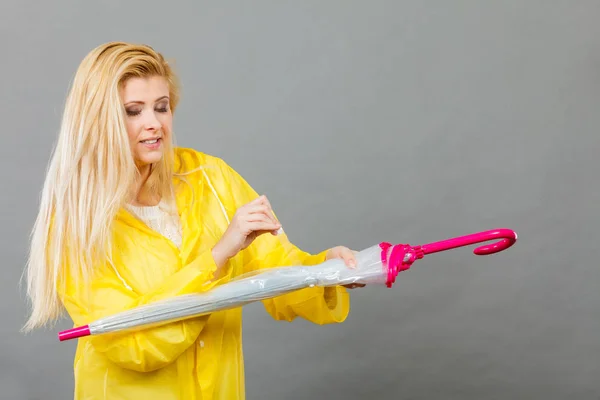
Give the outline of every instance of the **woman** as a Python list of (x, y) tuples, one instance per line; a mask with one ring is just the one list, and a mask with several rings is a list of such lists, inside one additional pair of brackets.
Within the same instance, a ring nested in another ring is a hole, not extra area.
[[(27, 272), (28, 294), (33, 308), (24, 330), (38, 328), (56, 320), (64, 307), (76, 325), (83, 325), (104, 316), (161, 299), (206, 290), (249, 271), (284, 265), (313, 265), (332, 258), (342, 258), (350, 268), (355, 262), (352, 250), (339, 246), (312, 256), (289, 243), (265, 196), (259, 196), (248, 183), (221, 159), (197, 151), (172, 147), (172, 116), (179, 99), (178, 83), (167, 61), (150, 47), (117, 42), (100, 46), (88, 54), (79, 67), (66, 103), (61, 130), (44, 185), (39, 213), (34, 228)], [(80, 339), (74, 363), (75, 399), (244, 399), (241, 312), (240, 308), (138, 331)], [(318, 324), (341, 323), (349, 313), (349, 297), (344, 287), (306, 289), (262, 302), (273, 319), (291, 321), (298, 316)]]

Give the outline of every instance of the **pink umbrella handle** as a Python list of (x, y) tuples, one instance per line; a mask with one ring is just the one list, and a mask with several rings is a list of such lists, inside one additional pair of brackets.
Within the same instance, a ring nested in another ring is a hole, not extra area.
[(380, 243), (381, 253), (381, 258), (383, 265), (387, 267), (388, 274), (386, 285), (391, 288), (399, 272), (409, 269), (416, 260), (422, 259), (425, 255), (483, 242), (493, 240), (497, 241), (494, 243), (478, 247), (473, 251), (477, 255), (488, 255), (502, 251), (512, 246), (517, 241), (517, 233), (509, 229), (495, 229), (440, 241), (418, 246), (413, 246), (405, 244), (392, 245), (386, 242)]
[(502, 251), (512, 246), (517, 240), (517, 233), (509, 229), (495, 229), (440, 241), (420, 246), (424, 254), (429, 254), (488, 241), (502, 239), (494, 243), (481, 246), (474, 249), (474, 254), (479, 255), (488, 255)]

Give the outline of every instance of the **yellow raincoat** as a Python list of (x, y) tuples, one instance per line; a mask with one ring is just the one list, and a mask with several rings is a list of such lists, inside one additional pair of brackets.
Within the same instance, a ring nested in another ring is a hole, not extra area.
[[(216, 266), (210, 250), (225, 231), (236, 209), (259, 196), (240, 175), (220, 159), (189, 149), (177, 148), (175, 152), (175, 173), (195, 172), (173, 179), (177, 189), (177, 204), (183, 231), (183, 242), (180, 248), (123, 209), (116, 218), (113, 234), (113, 264), (100, 265), (90, 287), (79, 287), (68, 280), (64, 290), (59, 290), (62, 301), (75, 325), (83, 325), (113, 313), (161, 299), (199, 291), (203, 284), (212, 281), (211, 285), (221, 284), (235, 276), (252, 270), (295, 264), (313, 265), (325, 261), (325, 252), (315, 255), (305, 253), (290, 243), (285, 236), (262, 235), (250, 246), (228, 262), (220, 280), (212, 280)], [(221, 399), (232, 400), (245, 399), (241, 307), (197, 318), (134, 332), (109, 334), (79, 339), (74, 361), (75, 399), (87, 400), (150, 399), (170, 400)], [(344, 321), (349, 311), (349, 297), (344, 287), (326, 288), (314, 287), (262, 302), (273, 319), (289, 321), (301, 317), (318, 324), (338, 323)]]

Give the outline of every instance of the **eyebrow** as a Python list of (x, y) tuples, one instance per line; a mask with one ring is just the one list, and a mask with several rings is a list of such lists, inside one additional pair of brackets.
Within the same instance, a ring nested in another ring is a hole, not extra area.
[[(125, 104), (125, 105), (138, 104), (144, 104), (144, 102), (143, 101), (139, 101), (133, 100), (134, 101), (130, 101), (126, 103)], [(169, 96), (163, 96), (155, 100), (155, 102), (158, 102), (165, 99), (169, 100)]]

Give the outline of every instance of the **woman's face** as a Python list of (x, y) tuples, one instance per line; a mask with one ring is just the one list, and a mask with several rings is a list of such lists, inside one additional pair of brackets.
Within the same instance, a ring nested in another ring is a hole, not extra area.
[(166, 79), (159, 77), (139, 78), (129, 78), (124, 84), (121, 91), (121, 96), (126, 112), (126, 124), (131, 150), (138, 169), (143, 170), (151, 164), (156, 163), (162, 159), (164, 150), (164, 142), (171, 140), (172, 124), (172, 114), (169, 102), (169, 87)]

